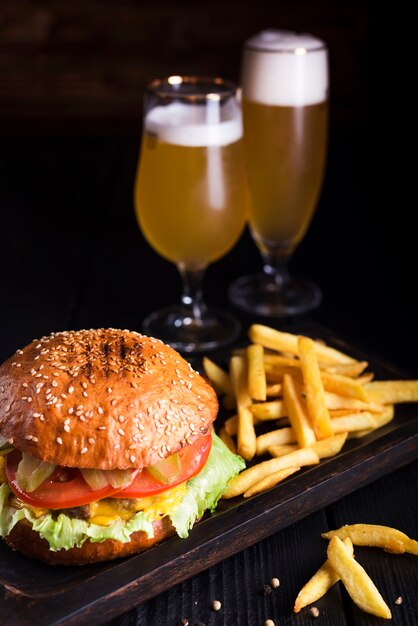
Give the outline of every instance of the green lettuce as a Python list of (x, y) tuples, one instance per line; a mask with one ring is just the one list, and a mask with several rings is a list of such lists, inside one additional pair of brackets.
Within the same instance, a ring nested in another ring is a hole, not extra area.
[[(7, 536), (15, 525), (21, 520), (25, 519), (32, 524), (32, 528), (48, 541), (51, 550), (70, 549), (76, 546), (80, 548), (87, 539), (93, 542), (100, 542), (109, 539), (114, 539), (124, 543), (129, 542), (131, 533), (144, 530), (149, 538), (153, 537), (152, 519), (142, 512), (138, 512), (128, 521), (119, 520), (108, 526), (102, 526), (83, 520), (72, 518), (62, 513), (54, 519), (50, 513), (37, 518), (31, 509), (24, 506), (20, 509), (10, 506), (7, 501), (11, 490), (6, 482), (0, 486), (0, 536)], [(241, 458), (231, 453), (219, 438), (214, 433), (212, 448), (207, 463), (201, 472), (187, 483), (185, 494), (176, 510), (169, 516), (180, 537), (186, 537), (195, 520), (203, 514), (205, 510), (214, 510), (230, 479), (246, 465)]]
[(180, 537), (186, 538), (197, 518), (201, 517), (206, 510), (214, 511), (218, 501), (224, 492), (229, 481), (241, 470), (246, 466), (242, 458), (230, 452), (221, 439), (214, 434), (212, 448), (207, 463), (201, 472), (187, 483), (187, 490), (179, 505), (170, 516), (172, 523)]

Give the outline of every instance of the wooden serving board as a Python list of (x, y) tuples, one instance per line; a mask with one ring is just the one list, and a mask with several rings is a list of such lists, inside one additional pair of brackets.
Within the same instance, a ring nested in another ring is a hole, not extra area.
[[(0, 542), (0, 624), (10, 626), (36, 626), (100, 624), (122, 613), (184, 580), (333, 502), (378, 478), (418, 458), (418, 407), (414, 404), (397, 406), (394, 420), (384, 428), (364, 438), (350, 440), (340, 454), (332, 458), (322, 460), (319, 465), (302, 470), (275, 488), (247, 500), (240, 498), (220, 502), (216, 513), (205, 518), (194, 528), (187, 539), (173, 538), (140, 555), (109, 563), (65, 568), (48, 566), (28, 559), (10, 550), (4, 542)], [(358, 358), (369, 361), (369, 369), (375, 372), (378, 379), (406, 377), (397, 368), (356, 349), (326, 330), (315, 325), (301, 331), (322, 338), (330, 344)], [(227, 358), (227, 352), (216, 355), (217, 360)]]

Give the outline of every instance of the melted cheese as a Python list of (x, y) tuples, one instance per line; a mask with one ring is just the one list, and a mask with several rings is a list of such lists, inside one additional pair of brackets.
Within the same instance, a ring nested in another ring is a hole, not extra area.
[(115, 521), (119, 519), (127, 521), (139, 511), (143, 511), (150, 519), (155, 520), (171, 513), (181, 501), (186, 491), (186, 482), (155, 496), (151, 496), (137, 499), (127, 500), (114, 499), (110, 498), (95, 502), (90, 504), (90, 522), (105, 526), (111, 525)]

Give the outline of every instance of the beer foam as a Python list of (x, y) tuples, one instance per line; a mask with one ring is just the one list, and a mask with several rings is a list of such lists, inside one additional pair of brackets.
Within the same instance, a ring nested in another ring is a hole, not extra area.
[(301, 34), (289, 31), (267, 30), (259, 33), (247, 40), (244, 50), (242, 73), (243, 95), (245, 99), (267, 105), (288, 106), (302, 106), (320, 103), (327, 99), (328, 91), (328, 67), (327, 50), (323, 41), (309, 34)]
[(221, 146), (230, 144), (239, 140), (243, 135), (241, 114), (238, 108), (233, 119), (220, 121), (220, 102), (215, 100), (204, 105), (191, 105), (180, 102), (174, 102), (165, 106), (158, 106), (150, 110), (145, 118), (145, 130), (156, 135), (158, 139), (164, 142), (177, 145), (194, 147), (205, 146)]

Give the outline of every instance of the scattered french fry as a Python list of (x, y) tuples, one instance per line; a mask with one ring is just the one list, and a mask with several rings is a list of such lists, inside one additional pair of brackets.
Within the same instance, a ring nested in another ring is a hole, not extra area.
[(318, 455), (320, 459), (329, 457), (334, 456), (340, 452), (347, 438), (347, 432), (342, 432), (340, 433), (325, 439), (315, 442), (311, 447)]
[[(299, 593), (294, 604), (294, 612), (297, 613), (303, 608), (319, 599), (340, 579), (339, 575), (335, 572), (328, 559), (324, 563), (304, 586)], [(346, 549), (350, 555), (353, 555), (353, 545), (350, 539), (346, 538), (343, 542)]]
[(350, 397), (356, 398), (364, 402), (368, 402), (368, 395), (363, 385), (355, 379), (339, 374), (332, 374), (325, 372), (321, 372), (321, 378), (323, 386), (325, 390)]
[(330, 415), (326, 406), (324, 389), (315, 349), (314, 343), (309, 337), (298, 337), (298, 344), (299, 354), (301, 361), (302, 374), (305, 386), (306, 400), (309, 416), (317, 439), (322, 439), (331, 436), (333, 432)]
[(256, 483), (273, 473), (285, 468), (294, 467), (300, 467), (319, 463), (319, 457), (311, 448), (302, 448), (284, 456), (278, 458), (274, 458), (257, 464), (243, 471), (237, 476), (230, 481), (224, 494), (222, 497), (226, 499), (240, 495), (246, 492)]
[(376, 427), (377, 423), (374, 415), (369, 412), (363, 411), (365, 412), (354, 413), (345, 416), (337, 417), (331, 419), (332, 428), (334, 433), (358, 431), (370, 429), (374, 429)]
[(269, 475), (252, 485), (248, 490), (243, 493), (244, 497), (248, 497), (262, 492), (275, 486), (280, 482), (292, 474), (300, 470), (300, 467), (289, 467), (277, 471)]
[(218, 394), (224, 394), (233, 395), (233, 389), (231, 383), (230, 378), (227, 372), (226, 372), (210, 359), (206, 355), (203, 359), (203, 368), (206, 375), (209, 379), (213, 386), (215, 390)]
[(282, 445), (277, 445), (268, 447), (268, 452), (274, 457), (279, 457), (294, 451), (298, 448), (298, 444), (280, 444)]
[(418, 402), (418, 380), (393, 380), (391, 381), (374, 381), (366, 385), (365, 388), (368, 394), (370, 401), (385, 404), (390, 404), (406, 402)]
[(336, 530), (323, 533), (322, 537), (329, 539), (333, 537), (337, 537), (341, 539), (350, 538), (354, 545), (380, 547), (389, 552), (397, 553), (401, 554), (405, 552), (418, 555), (418, 542), (410, 538), (404, 533), (396, 529), (386, 526), (367, 524), (354, 524), (352, 525), (346, 525)]
[(367, 411), (381, 413), (384, 409), (384, 404), (373, 402), (364, 402), (355, 398), (345, 396), (325, 391), (325, 402), (328, 410), (341, 409), (348, 409), (354, 411)]
[(305, 403), (299, 389), (292, 377), (286, 374), (283, 379), (283, 389), (284, 399), (289, 415), (289, 420), (295, 434), (298, 442), (301, 447), (306, 447), (312, 445), (316, 440), (315, 434), (309, 423), (309, 418)]
[(232, 436), (226, 431), (225, 427), (222, 427), (219, 432), (219, 437), (228, 448), (229, 450), (235, 454), (237, 453), (237, 450), (235, 442)]
[(250, 408), (251, 408), (252, 414), (260, 421), (267, 421), (289, 416), (288, 415), (287, 408), (282, 400), (273, 401), (257, 404), (252, 404)]
[(255, 454), (256, 450), (256, 436), (253, 421), (253, 416), (249, 408), (252, 402), (247, 389), (247, 369), (245, 357), (233, 356), (230, 362), (230, 372), (231, 380), (237, 401), (238, 415), (237, 442), (237, 449), (239, 454), (246, 460), (251, 460)]
[(264, 348), (259, 344), (253, 344), (247, 347), (248, 377), (248, 391), (251, 398), (260, 401), (266, 401), (266, 379), (264, 365)]
[(349, 435), (352, 437), (356, 437), (357, 438), (362, 437), (370, 433), (379, 428), (381, 428), (392, 421), (394, 417), (394, 405), (386, 405), (384, 409), (381, 413), (374, 413), (373, 415), (375, 422), (375, 427), (371, 429), (361, 430), (353, 432)]
[[(276, 330), (263, 325), (254, 324), (250, 327), (249, 334), (251, 340), (255, 343), (259, 343), (264, 346), (271, 349), (298, 355), (298, 337), (294, 335)], [(315, 351), (319, 359), (325, 363), (335, 364), (338, 363), (350, 363), (356, 360), (341, 352), (325, 345), (317, 341), (315, 344)]]
[(327, 372), (332, 373), (339, 374), (352, 377), (356, 377), (363, 373), (368, 366), (368, 361), (354, 361), (350, 363), (340, 363), (332, 365), (326, 364), (320, 362), (319, 364), (321, 369), (325, 369)]
[(281, 396), (282, 392), (282, 386), (280, 383), (278, 383), (267, 385), (266, 392), (267, 397), (276, 397)]
[(279, 445), (296, 443), (296, 435), (292, 427), (285, 427), (263, 434), (256, 438), (256, 454), (261, 455), (268, 451), (269, 447)]
[(327, 554), (330, 564), (335, 572), (341, 579), (349, 594), (357, 606), (366, 612), (387, 619), (391, 619), (391, 612), (378, 590), (364, 569), (348, 552), (342, 541), (336, 536), (331, 538), (328, 548)]

